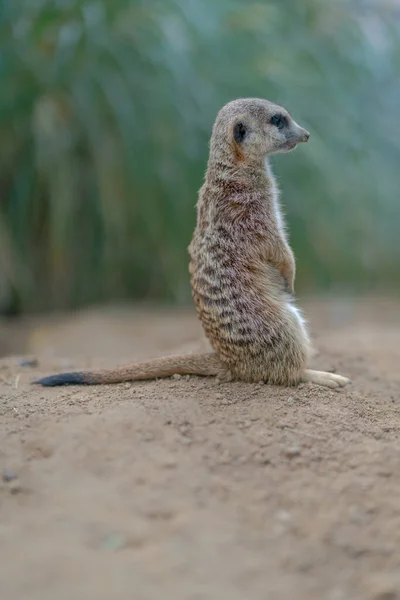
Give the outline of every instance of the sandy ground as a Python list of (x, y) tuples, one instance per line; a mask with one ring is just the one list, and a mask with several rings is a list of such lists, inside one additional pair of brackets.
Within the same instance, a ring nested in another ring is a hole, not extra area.
[(304, 302), (319, 353), (313, 362), (317, 367), (341, 372), (354, 380), (350, 388), (337, 392), (307, 384), (294, 389), (236, 383), (226, 384), (195, 377), (102, 387), (42, 389), (29, 385), (33, 377), (56, 369), (109, 365), (183, 349), (193, 350), (200, 346), (201, 330), (191, 311), (101, 310), (0, 325), (1, 352), (34, 355), (38, 366), (21, 366), (19, 358), (3, 358), (0, 363), (0, 469), (0, 599), (5, 600), (127, 600), (282, 600), (394, 600), (400, 597), (400, 303), (378, 300), (365, 302)]

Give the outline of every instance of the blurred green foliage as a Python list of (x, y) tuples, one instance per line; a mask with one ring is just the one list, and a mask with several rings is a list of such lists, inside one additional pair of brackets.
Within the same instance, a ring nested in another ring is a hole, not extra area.
[(395, 8), (382, 3), (276, 0), (108, 0), (0, 0), (0, 289), (0, 306), (26, 311), (73, 307), (91, 302), (123, 298), (151, 298), (185, 302), (190, 298), (186, 250), (194, 226), (196, 197), (206, 168), (209, 135), (217, 111), (226, 101), (243, 96), (261, 96), (286, 106), (300, 124), (311, 132), (311, 142), (289, 155), (272, 160), (281, 186), (293, 246), (298, 260), (297, 290), (340, 290), (348, 292), (394, 288), (400, 284), (399, 203), (400, 132), (400, 45)]

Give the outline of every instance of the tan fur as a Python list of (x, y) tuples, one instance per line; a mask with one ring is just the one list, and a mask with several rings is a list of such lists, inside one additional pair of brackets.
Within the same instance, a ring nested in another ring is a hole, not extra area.
[[(197, 224), (189, 249), (192, 292), (198, 315), (215, 354), (175, 357), (170, 357), (115, 370), (76, 374), (76, 379), (53, 376), (51, 386), (66, 383), (108, 383), (168, 376), (175, 373), (219, 376), (228, 379), (284, 385), (295, 385), (302, 381), (309, 381), (330, 387), (344, 386), (349, 379), (329, 373), (307, 370), (311, 349), (306, 326), (293, 300), (295, 273), (295, 259), (288, 242), (278, 200), (278, 189), (266, 157), (271, 154), (291, 151), (299, 142), (308, 140), (309, 134), (296, 123), (285, 109), (262, 99), (242, 99), (231, 102), (221, 109), (214, 124), (210, 145), (210, 153), (205, 181), (200, 191), (197, 209)], [(286, 122), (282, 128), (270, 121), (275, 115), (280, 115)]]
[(132, 366), (123, 367), (107, 370), (92, 371), (84, 373), (85, 377), (85, 383), (96, 384), (106, 384), (125, 382), (133, 380), (144, 380), (167, 377), (175, 374), (179, 374), (183, 375), (188, 374), (204, 376), (217, 375), (223, 376), (223, 372), (218, 361), (213, 353), (205, 353), (207, 354), (170, 356), (168, 357), (155, 359)]

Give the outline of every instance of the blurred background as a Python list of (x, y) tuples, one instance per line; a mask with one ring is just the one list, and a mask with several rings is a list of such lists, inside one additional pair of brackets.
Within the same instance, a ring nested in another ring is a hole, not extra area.
[(310, 143), (290, 155), (274, 157), (272, 163), (280, 184), (292, 243), (298, 261), (297, 287), (298, 294), (330, 293), (352, 295), (369, 292), (392, 294), (399, 290), (400, 156), (400, 1), (244, 0), (1, 0), (0, 5), (0, 314), (11, 315), (75, 309), (93, 304), (129, 300), (185, 305), (190, 303), (187, 247), (194, 227), (197, 192), (202, 183), (208, 155), (208, 142), (215, 115), (224, 102), (243, 96), (261, 96), (288, 107), (295, 119), (312, 133)]

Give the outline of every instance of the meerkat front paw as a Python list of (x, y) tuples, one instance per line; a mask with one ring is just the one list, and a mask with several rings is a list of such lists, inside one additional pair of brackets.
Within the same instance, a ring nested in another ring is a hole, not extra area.
[(337, 374), (321, 371), (310, 370), (306, 370), (303, 375), (302, 380), (304, 382), (310, 382), (333, 389), (336, 389), (340, 387), (344, 387), (352, 382), (346, 377)]

